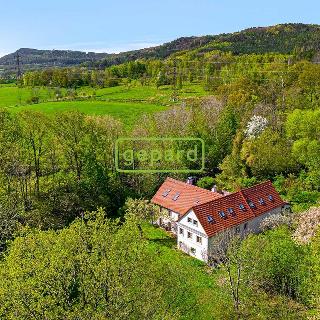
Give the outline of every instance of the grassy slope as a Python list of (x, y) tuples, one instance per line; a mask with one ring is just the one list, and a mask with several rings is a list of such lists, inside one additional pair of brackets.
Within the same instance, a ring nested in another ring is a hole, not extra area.
[[(152, 86), (142, 86), (138, 84), (135, 84), (128, 87), (123, 85), (121, 86), (109, 88), (95, 89), (88, 87), (84, 87), (77, 89), (78, 96), (96, 94), (96, 100), (103, 100), (120, 101), (127, 100), (136, 101), (155, 102), (163, 104), (170, 104), (170, 98), (173, 92), (172, 87), (170, 86), (163, 86), (158, 89)], [(19, 88), (15, 85), (0, 85), (0, 107), (19, 105), (21, 97), (21, 104), (27, 104), (27, 100), (32, 96), (34, 91), (38, 92), (41, 102), (43, 102), (54, 99), (54, 90), (46, 88), (38, 88), (34, 89), (27, 87)], [(197, 84), (190, 85), (185, 85), (182, 90), (179, 90), (179, 95), (181, 98), (201, 96), (207, 95), (201, 85)], [(67, 92), (64, 88), (61, 92)]]
[[(16, 105), (21, 104), (19, 103), (25, 104), (28, 99), (32, 96), (32, 89), (30, 88), (19, 88), (15, 85), (0, 85), (0, 107), (4, 107)], [(39, 89), (39, 95), (41, 99), (47, 99), (49, 98), (47, 90), (43, 88)]]
[[(188, 300), (179, 302), (185, 308), (191, 307), (182, 319), (189, 320), (206, 320), (237, 319), (231, 316), (233, 307), (232, 303), (231, 294), (226, 273), (221, 269), (209, 269), (205, 264), (198, 260), (191, 257), (176, 249), (176, 240), (168, 235), (164, 230), (145, 224), (143, 227), (145, 237), (149, 240), (151, 249), (157, 253), (162, 252), (161, 259), (167, 260), (174, 269), (176, 265), (178, 270), (185, 270), (189, 276), (185, 280), (185, 286), (189, 288), (195, 295)], [(281, 295), (269, 294), (262, 291), (255, 291), (254, 295), (250, 297), (244, 292), (248, 292), (245, 286), (240, 291), (241, 302), (244, 304), (243, 315), (241, 319), (260, 320), (274, 320), (272, 319), (291, 320), (306, 319), (307, 312), (303, 306)], [(177, 287), (177, 297), (178, 291), (183, 289)], [(195, 309), (191, 308), (194, 305), (198, 307)]]
[(174, 266), (178, 266), (184, 270), (186, 270), (189, 276), (186, 280), (186, 286), (192, 290), (195, 294), (196, 301), (185, 301), (185, 308), (186, 308), (194, 303), (201, 306), (196, 312), (192, 309), (188, 311), (188, 315), (184, 319), (203, 320), (210, 320), (217, 319), (215, 315), (221, 314), (221, 308), (230, 308), (230, 298), (226, 295), (226, 291), (216, 283), (222, 283), (222, 274), (220, 270), (216, 270), (210, 274), (208, 269), (205, 264), (198, 260), (191, 257), (176, 249), (176, 239), (170, 237), (164, 230), (145, 224), (143, 228), (144, 230), (144, 234), (150, 242), (150, 247), (151, 249), (162, 253), (162, 258)]
[[(148, 100), (161, 102), (166, 104), (170, 102), (170, 98), (173, 93), (172, 86), (163, 86), (158, 89), (156, 87), (148, 86), (143, 86), (137, 86), (128, 87), (122, 86), (111, 88), (105, 88), (96, 90), (96, 95), (97, 99), (127, 99)], [(189, 85), (185, 84), (183, 88), (178, 93), (181, 98), (193, 97), (209, 95), (204, 91), (203, 86), (196, 84)]]
[(93, 101), (71, 101), (69, 102), (47, 102), (38, 104), (21, 106), (17, 107), (9, 107), (8, 109), (14, 112), (18, 112), (26, 110), (42, 111), (46, 113), (51, 114), (58, 112), (76, 110), (86, 114), (93, 115), (108, 115), (112, 116), (117, 119), (122, 120), (127, 127), (133, 125), (137, 118), (141, 116), (146, 113), (161, 111), (167, 108), (162, 106), (151, 104), (127, 103), (115, 102)]
[[(172, 104), (171, 97), (173, 91), (171, 86), (164, 86), (158, 89), (151, 86), (142, 86), (137, 84), (134, 85), (109, 88), (95, 89), (87, 87), (80, 88), (76, 90), (78, 97), (89, 96), (93, 99), (81, 101), (76, 100), (64, 101), (53, 101), (54, 97), (54, 90), (46, 88), (19, 88), (14, 85), (0, 85), (0, 107), (7, 107), (10, 111), (15, 112), (26, 110), (42, 111), (49, 114), (66, 111), (77, 110), (86, 114), (95, 115), (110, 115), (118, 119), (122, 120), (127, 127), (131, 127), (137, 119), (139, 119), (143, 114), (165, 110), (167, 106)], [(179, 93), (180, 98), (194, 97), (207, 95), (200, 85), (190, 85), (183, 88)], [(27, 104), (28, 100), (36, 91), (40, 99), (40, 104)], [(62, 92), (66, 92), (65, 88)]]

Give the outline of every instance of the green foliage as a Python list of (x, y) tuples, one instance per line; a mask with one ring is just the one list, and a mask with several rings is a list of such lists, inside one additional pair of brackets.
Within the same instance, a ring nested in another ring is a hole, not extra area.
[(257, 138), (248, 140), (244, 142), (242, 152), (242, 158), (245, 160), (247, 165), (251, 170), (254, 176), (261, 178), (268, 178), (281, 173), (287, 173), (294, 170), (295, 166), (294, 158), (290, 157), (291, 154), (290, 145), (279, 133), (267, 129)]
[(134, 226), (134, 220), (129, 219), (120, 227), (117, 222), (104, 218), (104, 212), (100, 210), (95, 213), (87, 214), (83, 220), (79, 219), (74, 221), (69, 227), (59, 232), (50, 231), (44, 232), (25, 230), (25, 236), (16, 238), (11, 245), (8, 253), (0, 265), (0, 298), (1, 304), (0, 311), (2, 319), (31, 319), (35, 318), (58, 319), (106, 319), (174, 319), (179, 312), (179, 309), (170, 310), (169, 303), (174, 297), (167, 287), (169, 282), (174, 286), (176, 272), (159, 259), (155, 259), (147, 247), (147, 243), (140, 238), (138, 231)]
[(208, 190), (211, 190), (214, 184), (214, 178), (207, 176), (202, 178), (197, 181), (197, 186)]
[(308, 296), (305, 285), (309, 280), (309, 267), (305, 260), (308, 255), (308, 248), (304, 248), (295, 243), (290, 232), (286, 227), (282, 227), (258, 236), (251, 236), (243, 243), (243, 251), (247, 259), (248, 264), (245, 271), (250, 287), (251, 286), (285, 295), (303, 302), (307, 302)]
[(300, 110), (296, 110), (288, 116), (286, 124), (286, 129), (288, 137), (294, 141), (292, 149), (293, 156), (296, 157), (299, 162), (307, 166), (311, 170), (319, 171), (320, 155), (320, 141), (319, 143), (320, 135), (319, 129), (320, 117), (320, 110), (308, 110), (304, 111)]

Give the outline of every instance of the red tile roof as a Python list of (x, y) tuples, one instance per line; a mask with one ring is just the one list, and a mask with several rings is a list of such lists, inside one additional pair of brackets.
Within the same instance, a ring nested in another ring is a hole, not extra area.
[[(269, 180), (256, 186), (239, 191), (203, 204), (195, 206), (193, 209), (202, 226), (209, 237), (226, 229), (234, 227), (285, 204)], [(219, 215), (222, 210), (226, 216), (225, 219)], [(214, 221), (209, 223), (208, 216), (212, 217)], [(244, 206), (244, 210), (239, 209), (241, 204)], [(228, 212), (229, 207), (234, 211), (232, 213)], [(272, 197), (271, 201), (269, 198), (270, 194)], [(249, 206), (251, 202), (252, 207)]]
[[(202, 204), (218, 198), (222, 197), (222, 195), (218, 193), (214, 192), (189, 184), (171, 178), (167, 178), (154, 196), (151, 201), (156, 204), (166, 208), (179, 214), (183, 215), (189, 211), (193, 207), (199, 204)], [(166, 191), (170, 191), (167, 196), (162, 196)], [(175, 200), (172, 199), (179, 194), (178, 198)]]

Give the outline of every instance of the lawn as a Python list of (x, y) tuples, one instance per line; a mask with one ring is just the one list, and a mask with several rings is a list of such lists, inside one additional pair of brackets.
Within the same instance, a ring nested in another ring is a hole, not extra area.
[[(150, 250), (154, 250), (154, 255), (159, 257), (167, 262), (174, 268), (186, 271), (187, 276), (183, 278), (183, 282), (177, 289), (177, 299), (184, 287), (190, 289), (192, 293), (192, 297), (187, 297), (183, 300), (177, 300), (183, 307), (188, 312), (185, 316), (180, 318), (187, 320), (204, 320), (237, 319), (231, 316), (233, 308), (231, 293), (227, 276), (223, 268), (219, 268), (211, 269), (201, 262), (185, 254), (176, 248), (176, 239), (173, 238), (162, 229), (146, 224), (143, 227), (143, 234), (149, 242)], [(244, 316), (240, 319), (255, 319), (259, 320), (274, 319), (292, 320), (301, 319), (306, 319), (306, 313), (302, 306), (297, 306), (297, 303), (283, 296), (274, 294), (269, 294), (263, 291), (255, 290), (253, 294), (249, 292), (244, 284), (241, 288), (240, 294), (241, 302), (245, 307), (242, 311)]]
[[(0, 87), (0, 108), (3, 107), (13, 106), (17, 105), (26, 104), (31, 97), (35, 95), (39, 96), (40, 101), (45, 101), (54, 98), (54, 90), (52, 89), (43, 87), (39, 88), (32, 88), (26, 87), (20, 88), (13, 84), (2, 85)], [(64, 88), (62, 91), (63, 92), (67, 91)]]
[[(91, 115), (110, 115), (122, 121), (127, 128), (131, 128), (143, 114), (166, 110), (167, 107), (173, 104), (172, 97), (174, 91), (172, 86), (161, 86), (159, 89), (154, 86), (142, 86), (137, 82), (130, 83), (132, 84), (108, 88), (102, 88), (82, 87), (75, 90), (76, 96), (87, 100), (82, 100), (54, 101), (56, 98), (56, 89), (52, 88), (40, 87), (34, 88), (24, 87), (20, 88), (14, 84), (4, 85), (0, 85), (0, 108), (5, 107), (14, 112), (29, 110), (41, 111), (50, 114), (57, 112), (76, 110)], [(205, 96), (206, 94), (201, 85), (197, 84), (184, 85), (186, 86), (176, 92), (179, 98), (178, 104), (184, 98)], [(39, 98), (40, 103), (36, 104), (29, 104), (30, 98), (35, 96)], [(58, 89), (64, 98), (67, 93), (67, 89)]]
[(224, 283), (222, 271), (218, 269), (210, 270), (204, 263), (185, 254), (176, 248), (176, 239), (173, 238), (163, 230), (152, 226), (146, 223), (143, 227), (144, 236), (149, 240), (150, 245), (150, 249), (162, 254), (162, 259), (164, 259), (173, 266), (177, 266), (177, 269), (187, 271), (189, 276), (185, 281), (185, 286), (192, 289), (192, 292), (195, 293), (195, 301), (184, 301), (186, 307), (195, 304), (200, 306), (196, 313), (190, 308), (189, 313), (184, 319), (203, 320), (203, 319), (210, 320), (216, 319), (217, 314), (222, 314), (221, 309), (230, 308), (230, 298), (227, 291), (222, 287), (221, 283)]
[[(158, 101), (165, 104), (172, 102), (171, 98), (174, 91), (172, 86), (163, 86), (157, 89), (156, 87), (152, 86), (145, 86), (138, 85), (134, 86), (122, 86), (111, 88), (105, 88), (96, 90), (96, 95), (97, 99), (126, 99), (145, 100)], [(209, 95), (203, 90), (202, 86), (194, 84), (195, 85), (188, 85), (184, 86), (182, 90), (177, 90), (177, 95), (182, 98), (201, 96)]]
[[(131, 84), (108, 88), (101, 88), (83, 87), (76, 89), (77, 96), (85, 96), (89, 95), (98, 100), (114, 101), (123, 102), (124, 100), (135, 101), (156, 102), (162, 104), (172, 104), (172, 98), (173, 90), (172, 86), (162, 86), (158, 89), (153, 86), (142, 86), (139, 84)], [(55, 100), (55, 88), (39, 87), (34, 88), (26, 87), (20, 88), (14, 84), (0, 84), (0, 107), (13, 106), (23, 104), (27, 104), (29, 99), (33, 96), (39, 96), (40, 102), (51, 101)], [(177, 90), (177, 94), (180, 98), (197, 97), (209, 95), (204, 90), (200, 84), (190, 84), (184, 86), (181, 90)], [(57, 89), (61, 91), (62, 95), (66, 95), (67, 89)]]
[(57, 112), (71, 111), (74, 110), (90, 115), (109, 115), (120, 120), (128, 127), (132, 127), (137, 120), (144, 114), (166, 110), (166, 107), (158, 105), (146, 103), (112, 102), (99, 101), (93, 100), (94, 101), (88, 100), (89, 101), (51, 102), (47, 102), (38, 104), (18, 106), (16, 107), (8, 107), (8, 110), (14, 112), (18, 112), (26, 110), (41, 111), (49, 114), (53, 114)]

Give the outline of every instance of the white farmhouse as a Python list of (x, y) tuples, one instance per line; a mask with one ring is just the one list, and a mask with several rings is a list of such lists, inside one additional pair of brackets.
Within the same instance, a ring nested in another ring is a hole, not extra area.
[(175, 235), (177, 232), (177, 221), (187, 213), (194, 206), (222, 197), (219, 193), (210, 191), (193, 185), (193, 181), (190, 177), (186, 183), (168, 177), (158, 190), (152, 199), (152, 203), (159, 205), (161, 210), (167, 211), (165, 212), (167, 213), (156, 222), (165, 229), (174, 233)]
[[(267, 181), (250, 188), (245, 189), (226, 195), (222, 195), (218, 193), (209, 191), (193, 186), (196, 190), (189, 187), (182, 188), (186, 183), (168, 178), (153, 198), (152, 202), (172, 212), (166, 222), (160, 220), (159, 224), (163, 226), (167, 222), (177, 235), (177, 242), (178, 248), (200, 260), (207, 262), (213, 249), (213, 243), (215, 238), (228, 230), (232, 230), (237, 233), (242, 234), (250, 232), (256, 233), (260, 231), (260, 225), (262, 220), (268, 216), (279, 213), (288, 206), (280, 197), (270, 181)], [(174, 201), (176, 189), (173, 193), (173, 185), (179, 185), (180, 191), (179, 197), (184, 200), (180, 202)], [(194, 200), (197, 198), (197, 193), (205, 195), (198, 203)], [(211, 199), (206, 201), (206, 197), (210, 198), (208, 192), (212, 194)], [(170, 189), (167, 183), (170, 182)]]

